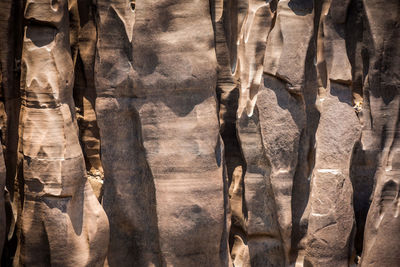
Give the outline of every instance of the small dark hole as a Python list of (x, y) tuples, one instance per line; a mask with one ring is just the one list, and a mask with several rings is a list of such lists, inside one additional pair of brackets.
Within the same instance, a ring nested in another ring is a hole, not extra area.
[(135, 3), (131, 3), (130, 5), (133, 12), (135, 9)]

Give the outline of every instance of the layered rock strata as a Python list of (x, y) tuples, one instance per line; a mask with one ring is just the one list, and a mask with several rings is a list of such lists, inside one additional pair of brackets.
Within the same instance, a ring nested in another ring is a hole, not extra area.
[(49, 2), (44, 0), (39, 1), (28, 0), (25, 5), (24, 16), (29, 23), (25, 26), (21, 67), (21, 100), (19, 153), (21, 177), (24, 181), (22, 210), (17, 222), (20, 228), (18, 245), (14, 265), (101, 266), (105, 259), (109, 234), (106, 214), (97, 200), (87, 179), (82, 151), (80, 147), (72, 94), (74, 79), (73, 62), (70, 50), (68, 1)]
[(399, 121), (400, 3), (396, 0), (322, 0), (144, 0), (1, 0), (0, 6), (0, 236), (1, 266), (355, 266), (397, 266), (399, 262)]

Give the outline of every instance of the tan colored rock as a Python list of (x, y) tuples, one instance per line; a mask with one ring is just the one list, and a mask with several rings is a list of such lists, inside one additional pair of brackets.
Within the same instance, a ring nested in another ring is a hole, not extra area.
[(96, 65), (96, 88), (97, 92), (96, 111), (100, 130), (102, 158), (105, 175), (103, 205), (110, 218), (111, 239), (107, 262), (111, 266), (150, 266), (188, 266), (192, 265), (223, 266), (228, 258), (227, 251), (220, 250), (224, 228), (223, 154), (219, 131), (215, 93), (216, 79), (216, 58), (214, 48), (214, 40), (209, 1), (141, 1), (133, 5), (127, 1), (98, 1), (99, 20)]
[(306, 62), (307, 51), (309, 48), (313, 31), (314, 7), (314, 2), (309, 0), (303, 1), (284, 0), (278, 2), (276, 22), (268, 38), (266, 53), (264, 64), (264, 72), (277, 77), (287, 83), (286, 87), (291, 93), (300, 94), (304, 89), (304, 77), (307, 65)]
[[(278, 223), (273, 221), (277, 219), (276, 209), (270, 177), (271, 168), (265, 154), (265, 148), (262, 133), (262, 124), (263, 114), (261, 110), (264, 106), (260, 103), (263, 92), (263, 66), (265, 50), (268, 36), (274, 16), (271, 5), (261, 1), (249, 1), (246, 15), (240, 28), (240, 32), (238, 36), (238, 54), (237, 71), (240, 78), (240, 90), (237, 113), (238, 121), (238, 136), (246, 165), (246, 170), (243, 178), (245, 190), (244, 196), (247, 210), (245, 227), (247, 236), (247, 246), (250, 262), (244, 266), (265, 264), (282, 265), (285, 260), (283, 256), (284, 249)], [(260, 139), (261, 143), (254, 142), (256, 138)], [(256, 114), (252, 114), (256, 108)]]
[[(280, 259), (280, 264), (290, 264), (292, 212), (291, 211), (291, 200), (293, 180), (297, 165), (297, 156), (301, 133), (305, 125), (305, 115), (302, 97), (291, 94), (300, 94), (304, 89), (304, 68), (307, 49), (311, 36), (310, 26), (312, 25), (313, 13), (312, 3), (305, 3), (305, 14), (297, 14), (296, 6), (291, 6), (294, 2), (280, 1), (277, 6), (276, 16), (273, 27), (268, 36), (262, 70), (266, 73), (263, 77), (263, 85), (255, 99), (258, 112), (259, 128), (259, 137), (262, 141), (263, 152), (259, 155), (264, 159), (268, 173), (263, 174), (270, 180), (271, 188), (271, 195), (266, 194), (264, 202), (269, 202), (273, 204), (279, 229), (279, 233), (284, 253), (284, 259)], [(300, 34), (301, 38), (296, 38), (292, 31), (296, 24), (296, 34)], [(289, 66), (285, 65), (288, 60), (294, 62)], [(249, 184), (251, 180), (245, 178), (245, 185)], [(252, 116), (251, 112), (247, 111), (247, 115)], [(268, 219), (264, 222), (268, 225)], [(256, 198), (260, 200), (261, 196)]]
[[(352, 106), (351, 92), (347, 86), (330, 82), (328, 91), (320, 97), (321, 105), (321, 116), (319, 126), (316, 135), (316, 160), (311, 182), (310, 203), (310, 213), (308, 219), (308, 229), (305, 261), (312, 266), (348, 266), (352, 250), (352, 246), (354, 219), (354, 213), (352, 205), (353, 194), (349, 174), (352, 152), (360, 134), (360, 128), (358, 119)], [(338, 120), (336, 115), (343, 119)]]
[(369, 26), (365, 30), (370, 34), (369, 47), (369, 66), (368, 75), (365, 81), (364, 91), (362, 146), (364, 150), (374, 155), (377, 162), (374, 180), (374, 190), (372, 196), (372, 202), (368, 214), (365, 229), (363, 252), (360, 266), (394, 266), (400, 261), (399, 254), (399, 238), (397, 234), (400, 224), (398, 215), (399, 209), (399, 147), (399, 131), (399, 116), (400, 102), (399, 91), (400, 55), (398, 49), (400, 42), (399, 18), (400, 10), (400, 3), (396, 1), (383, 1), (363, 1), (365, 10), (365, 24)]
[(344, 6), (342, 2), (325, 1), (322, 5), (320, 22), (318, 46), (319, 52), (318, 56), (320, 77), (323, 86), (320, 91), (317, 101), (317, 105), (321, 114), (316, 135), (316, 155), (315, 164), (311, 180), (311, 190), (310, 195), (307, 239), (305, 263), (311, 266), (348, 266), (350, 257), (352, 253), (354, 218), (354, 213), (352, 205), (353, 195), (350, 174), (351, 163), (354, 147), (360, 136), (360, 124), (353, 106), (352, 94), (348, 85), (351, 81), (351, 67), (346, 55), (345, 32), (345, 26), (340, 19), (346, 16), (347, 9), (343, 10), (336, 5)]
[(20, 115), (20, 139), (19, 148), (23, 178), (25, 183), (23, 209), (19, 222), (21, 226), (20, 239), (13, 265), (102, 266), (105, 260), (108, 237), (108, 221), (104, 212), (94, 195), (86, 177), (83, 157), (78, 138), (78, 131), (75, 117), (72, 90), (74, 78), (73, 63), (70, 52), (68, 2), (64, 0), (51, 3), (44, 0), (27, 0), (25, 8), (25, 17), (29, 22), (25, 28), (25, 32), (22, 56), (21, 96), (22, 100)]
[(95, 22), (95, 6), (91, 0), (79, 1), (77, 6), (79, 15), (79, 31), (77, 34), (75, 48), (76, 52), (75, 69), (74, 100), (77, 111), (77, 119), (79, 130), (79, 136), (84, 156), (87, 173), (90, 182), (97, 198), (101, 201), (103, 189), (104, 172), (100, 156), (100, 135), (95, 112), (96, 90), (94, 82), (94, 66), (96, 50), (97, 32)]
[(352, 266), (361, 261), (361, 266), (398, 266), (398, 216), (399, 84), (399, 5), (396, 1), (330, 0), (145, 0), (1, 0), (0, 6), (0, 232), (1, 266), (243, 266)]
[[(220, 131), (224, 144), (224, 159), (226, 170), (224, 173), (225, 189), (224, 196), (227, 227), (224, 239), (226, 239), (226, 244), (229, 245), (226, 249), (231, 251), (228, 264), (229, 266), (242, 264), (249, 261), (247, 245), (247, 237), (244, 231), (245, 227), (245, 209), (243, 183), (243, 175), (244, 163), (237, 136), (236, 125), (236, 114), (238, 103), (239, 90), (237, 82), (238, 77), (233, 76), (231, 71), (235, 71), (236, 57), (236, 52), (230, 49), (236, 49), (235, 37), (238, 33), (235, 17), (237, 6), (231, 1), (212, 1), (211, 12), (214, 24), (215, 40), (215, 49), (218, 67), (217, 68), (217, 84), (216, 89), (219, 106), (219, 115)], [(244, 260), (242, 255), (247, 255)], [(231, 240), (235, 240), (233, 244)]]

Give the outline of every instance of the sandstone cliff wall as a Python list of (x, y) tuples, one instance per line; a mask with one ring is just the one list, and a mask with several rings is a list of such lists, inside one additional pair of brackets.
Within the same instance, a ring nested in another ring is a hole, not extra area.
[(396, 0), (50, 0), (0, 0), (0, 238), (1, 266), (275, 266), (400, 266), (400, 2)]

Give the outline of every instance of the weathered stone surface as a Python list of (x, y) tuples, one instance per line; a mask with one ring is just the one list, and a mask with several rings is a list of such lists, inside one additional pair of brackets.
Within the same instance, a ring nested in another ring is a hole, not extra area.
[(350, 178), (350, 168), (354, 147), (360, 136), (360, 124), (353, 106), (351, 90), (348, 85), (351, 81), (351, 67), (346, 55), (345, 32), (345, 21), (347, 10), (343, 9), (344, 3), (331, 1), (324, 1), (322, 6), (318, 39), (320, 43), (318, 56), (320, 77), (322, 86), (319, 91), (317, 106), (321, 114), (316, 135), (316, 153), (315, 164), (311, 180), (311, 188), (309, 206), (308, 229), (305, 262), (313, 266), (348, 266), (352, 250), (354, 218), (352, 203), (353, 193)]
[(364, 1), (365, 19), (370, 38), (369, 47), (369, 66), (368, 75), (365, 81), (364, 93), (363, 120), (364, 120), (362, 138), (363, 149), (375, 155), (376, 165), (373, 196), (366, 223), (363, 252), (361, 260), (361, 266), (392, 266), (400, 263), (399, 252), (399, 235), (395, 234), (398, 230), (400, 225), (398, 200), (399, 196), (399, 139), (400, 81), (399, 77), (400, 69), (400, 54), (398, 48), (400, 44), (400, 30), (399, 26), (400, 6), (399, 1)]
[(327, 0), (321, 1), (303, 0), (0, 0), (0, 238), (1, 266), (297, 266), (397, 266), (400, 261), (398, 205), (399, 179), (399, 109), (400, 61), (398, 49), (400, 45), (399, 19), (400, 5), (397, 0)]
[(74, 95), (80, 139), (85, 160), (86, 168), (89, 180), (96, 195), (100, 200), (102, 196), (103, 188), (104, 173), (100, 157), (100, 135), (95, 112), (96, 91), (94, 81), (94, 66), (96, 50), (97, 34), (95, 19), (96, 14), (94, 5), (91, 0), (78, 1), (79, 25), (79, 29), (76, 46), (75, 75)]
[[(348, 87), (335, 83), (331, 81), (327, 92), (320, 97), (321, 104), (321, 116), (319, 126), (316, 135), (316, 160), (311, 183), (309, 223), (307, 236), (306, 261), (314, 266), (347, 266), (352, 250), (352, 243), (354, 219), (352, 203), (353, 194), (349, 174), (351, 158), (355, 143), (359, 139), (360, 129), (358, 120), (351, 103), (351, 92)], [(343, 118), (338, 121), (337, 116)]]
[(16, 226), (16, 221), (21, 209), (21, 193), (19, 188), (23, 186), (17, 175), (17, 153), (19, 134), (19, 129), (20, 91), (19, 83), (20, 71), (20, 65), (23, 31), (22, 27), (23, 21), (23, 1), (18, 1), (6, 0), (0, 2), (0, 31), (1, 89), (1, 142), (3, 146), (4, 160), (6, 164), (6, 192), (5, 196), (6, 206), (6, 218), (4, 227), (5, 231), (6, 240), (0, 240), (4, 245), (2, 253), (1, 265), (8, 266), (12, 264), (12, 260), (15, 253), (15, 234), (18, 230)]
[(110, 218), (111, 241), (108, 257), (109, 266), (151, 265), (186, 266), (193, 265), (218, 266), (227, 260), (227, 252), (220, 249), (224, 227), (224, 205), (222, 172), (223, 168), (222, 145), (220, 141), (215, 93), (216, 79), (216, 61), (209, 1), (154, 1), (138, 2), (134, 8), (128, 1), (98, 1), (99, 18), (98, 30), (99, 38), (96, 65), (96, 88), (97, 92), (96, 109), (102, 143), (102, 157), (105, 174), (103, 205)]
[(25, 8), (25, 17), (29, 22), (25, 28), (21, 68), (21, 87), (20, 136), (19, 149), (24, 186), (23, 210), (18, 220), (20, 227), (20, 239), (13, 265), (102, 266), (106, 256), (108, 237), (108, 221), (106, 215), (94, 195), (86, 177), (83, 157), (79, 142), (72, 95), (74, 76), (72, 59), (69, 44), (69, 21), (68, 4), (66, 0), (53, 3), (43, 0), (27, 0)]

